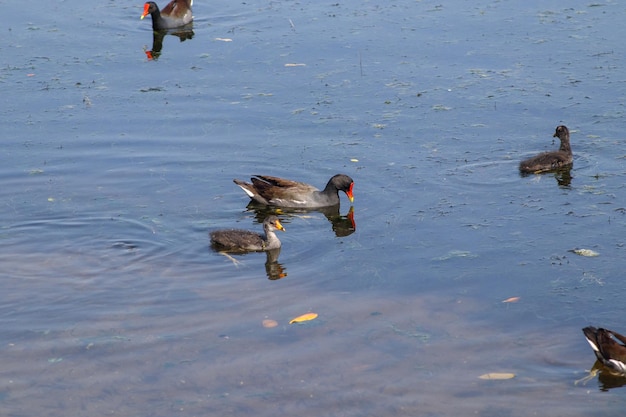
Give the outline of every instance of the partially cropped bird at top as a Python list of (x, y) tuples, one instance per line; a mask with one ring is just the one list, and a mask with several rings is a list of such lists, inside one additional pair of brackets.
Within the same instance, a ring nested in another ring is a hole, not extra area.
[(154, 31), (177, 28), (184, 26), (192, 22), (193, 20), (192, 8), (193, 0), (173, 0), (160, 10), (155, 2), (150, 1), (145, 3), (143, 13), (140, 18), (143, 19), (149, 14), (151, 15), (153, 29)]

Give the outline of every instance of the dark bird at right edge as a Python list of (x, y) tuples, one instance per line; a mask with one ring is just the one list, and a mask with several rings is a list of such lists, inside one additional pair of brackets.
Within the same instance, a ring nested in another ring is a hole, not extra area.
[(606, 329), (589, 326), (582, 329), (584, 335), (594, 352), (599, 362), (612, 371), (621, 375), (626, 376), (626, 337), (616, 332)]
[(540, 173), (560, 170), (568, 168), (573, 165), (573, 156), (570, 144), (570, 136), (568, 128), (564, 124), (557, 127), (553, 137), (558, 137), (561, 143), (559, 150), (546, 152), (537, 155), (521, 162), (519, 166), (520, 173), (527, 174)]

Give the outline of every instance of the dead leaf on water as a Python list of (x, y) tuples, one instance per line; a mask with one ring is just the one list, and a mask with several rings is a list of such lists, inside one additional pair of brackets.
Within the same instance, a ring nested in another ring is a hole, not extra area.
[(312, 320), (318, 317), (318, 313), (308, 313), (297, 317), (289, 321), (289, 324), (298, 323)]
[(264, 328), (273, 328), (278, 326), (278, 322), (275, 320), (270, 319), (266, 319), (262, 321), (262, 324)]
[(487, 373), (480, 376), (479, 377), (480, 379), (487, 380), (505, 380), (512, 379), (516, 376), (512, 373)]
[(594, 257), (599, 256), (599, 253), (590, 249), (574, 249), (569, 251), (572, 252), (578, 255), (588, 257)]
[(469, 251), (457, 250), (451, 250), (446, 254), (442, 256), (437, 258), (433, 258), (433, 260), (442, 261), (446, 261), (455, 258), (476, 258), (477, 256)]
[(520, 299), (520, 297), (510, 297), (510, 298), (503, 300), (502, 303), (509, 303), (518, 302)]

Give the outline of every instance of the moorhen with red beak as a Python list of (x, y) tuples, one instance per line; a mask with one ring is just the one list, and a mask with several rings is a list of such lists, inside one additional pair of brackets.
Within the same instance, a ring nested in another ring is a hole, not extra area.
[(278, 207), (312, 209), (338, 205), (340, 201), (338, 191), (344, 191), (352, 203), (354, 181), (349, 176), (342, 174), (337, 174), (329, 180), (323, 191), (309, 184), (276, 177), (257, 175), (251, 178), (252, 184), (237, 179), (233, 180), (251, 199), (259, 203)]
[(194, 0), (173, 0), (160, 11), (156, 3), (151, 1), (144, 4), (143, 14), (141, 15), (141, 19), (143, 19), (149, 14), (151, 14), (153, 30), (155, 31), (176, 28), (184, 26), (193, 21), (193, 16), (191, 7)]

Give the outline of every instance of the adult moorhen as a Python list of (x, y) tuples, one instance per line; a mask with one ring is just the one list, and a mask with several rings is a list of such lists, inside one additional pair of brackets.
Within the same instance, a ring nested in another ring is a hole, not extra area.
[(354, 181), (349, 176), (342, 174), (338, 174), (331, 177), (323, 191), (321, 191), (315, 187), (305, 183), (290, 180), (271, 176), (265, 176), (257, 175), (251, 178), (252, 183), (248, 183), (237, 179), (232, 180), (253, 200), (262, 204), (288, 208), (298, 208), (311, 209), (338, 205), (340, 202), (338, 191), (340, 190), (345, 192), (351, 202), (353, 202), (353, 191)]
[(605, 366), (611, 370), (626, 376), (626, 337), (615, 332), (606, 329), (589, 326), (582, 329), (583, 332), (588, 342), (591, 346), (598, 360)]
[(210, 233), (211, 243), (216, 249), (228, 252), (243, 252), (266, 251), (276, 249), (281, 247), (281, 243), (274, 232), (277, 230), (286, 231), (276, 216), (271, 215), (264, 220), (263, 225), (265, 236), (251, 231), (234, 229), (214, 231)]
[(568, 128), (564, 124), (557, 127), (553, 137), (558, 137), (561, 143), (558, 151), (545, 152), (525, 160), (521, 162), (519, 168), (522, 173), (527, 174), (554, 171), (565, 168), (573, 164), (573, 156), (570, 144), (570, 136)]
[(193, 0), (173, 0), (160, 11), (156, 3), (151, 1), (144, 4), (144, 10), (141, 19), (145, 18), (149, 14), (151, 14), (153, 30), (155, 31), (176, 28), (187, 25), (188, 23), (192, 22), (193, 18), (191, 6), (192, 6)]

